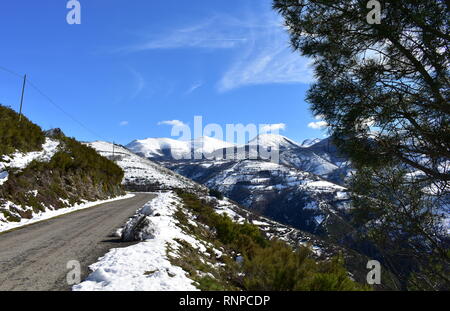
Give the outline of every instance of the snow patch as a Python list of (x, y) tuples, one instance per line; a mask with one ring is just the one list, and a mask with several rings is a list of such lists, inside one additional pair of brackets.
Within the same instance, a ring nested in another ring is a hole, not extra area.
[(48, 162), (53, 156), (57, 151), (60, 141), (49, 138), (46, 138), (45, 142), (42, 146), (42, 150), (26, 153), (17, 152), (11, 155), (3, 156), (3, 158), (0, 162), (0, 172), (5, 170), (8, 168), (15, 168), (22, 169), (26, 167), (34, 160), (41, 162)]

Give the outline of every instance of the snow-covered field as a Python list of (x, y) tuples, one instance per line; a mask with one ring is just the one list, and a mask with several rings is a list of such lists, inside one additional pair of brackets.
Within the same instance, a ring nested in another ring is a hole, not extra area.
[(178, 244), (174, 239), (182, 239), (201, 251), (204, 246), (198, 241), (183, 232), (177, 223), (173, 215), (181, 203), (179, 198), (172, 192), (161, 192), (138, 212), (138, 215), (145, 215), (150, 224), (146, 229), (147, 235), (141, 238), (146, 240), (128, 247), (112, 249), (96, 263), (90, 266), (92, 272), (85, 281), (73, 287), (75, 291), (165, 291), (189, 291), (196, 290), (192, 280), (187, 277), (185, 272), (182, 268), (172, 265), (169, 260), (167, 254), (168, 244), (173, 248), (177, 248)]
[[(111, 199), (87, 202), (87, 201), (81, 204), (77, 204), (70, 207), (54, 210), (48, 209), (44, 212), (38, 214), (34, 214), (32, 219), (26, 219), (22, 218), (20, 222), (7, 222), (3, 215), (0, 212), (0, 232), (2, 232), (17, 228), (44, 220), (56, 217), (61, 215), (88, 208), (104, 203), (131, 198), (135, 196), (134, 194), (129, 194)], [(10, 202), (6, 202), (6, 206), (7, 210), (9, 206), (14, 205), (14, 203)]]

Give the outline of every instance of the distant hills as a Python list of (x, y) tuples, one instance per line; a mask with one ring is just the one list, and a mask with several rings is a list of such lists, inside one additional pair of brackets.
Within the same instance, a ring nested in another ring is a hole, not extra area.
[[(329, 138), (307, 140), (302, 143), (298, 143), (282, 135), (268, 134), (261, 134), (244, 145), (237, 145), (207, 137), (202, 137), (193, 141), (181, 141), (165, 138), (152, 138), (134, 141), (125, 146), (130, 150), (157, 162), (178, 173), (210, 188), (217, 190), (251, 210), (297, 228), (318, 234), (325, 234), (339, 223), (345, 222), (348, 195), (344, 186), (346, 176), (351, 173), (351, 166), (347, 158), (339, 154)], [(259, 155), (260, 150), (275, 150), (279, 155), (279, 163), (273, 163)], [(207, 155), (216, 154), (220, 157), (212, 158), (207, 156), (195, 158), (190, 156), (202, 151)], [(185, 159), (175, 158), (171, 154), (181, 154), (187, 155)], [(257, 151), (256, 157), (248, 158), (252, 149)], [(231, 158), (223, 156), (233, 154)]]

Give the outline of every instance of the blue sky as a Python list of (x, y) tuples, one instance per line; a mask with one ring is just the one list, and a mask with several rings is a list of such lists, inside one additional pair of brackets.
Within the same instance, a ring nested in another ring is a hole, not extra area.
[[(285, 128), (280, 133), (298, 141), (308, 138), (321, 137), (325, 134), (313, 116), (304, 100), (306, 92), (313, 78), (309, 60), (290, 50), (288, 36), (282, 25), (282, 20), (271, 8), (271, 0), (182, 1), (142, 0), (129, 1), (117, 0), (81, 0), (81, 25), (69, 25), (66, 21), (66, 0), (15, 0), (0, 2), (0, 65), (22, 75), (26, 73), (32, 83), (62, 109), (63, 113), (32, 87), (25, 89), (24, 114), (43, 128), (60, 127), (68, 135), (81, 140), (105, 139), (123, 144), (147, 137), (170, 137), (171, 127), (162, 121), (177, 120), (192, 126), (195, 115), (203, 116), (203, 123), (217, 123), (224, 126), (228, 123), (284, 124)], [(22, 82), (19, 77), (0, 69), (0, 103), (18, 109)]]

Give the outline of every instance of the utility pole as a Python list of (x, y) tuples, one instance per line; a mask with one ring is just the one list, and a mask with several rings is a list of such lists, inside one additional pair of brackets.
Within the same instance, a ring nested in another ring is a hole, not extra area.
[(27, 78), (26, 73), (24, 76), (22, 92), (20, 106), (19, 118), (19, 122), (21, 122), (22, 116), (22, 110), (24, 95), (25, 88), (26, 82), (26, 76)]

